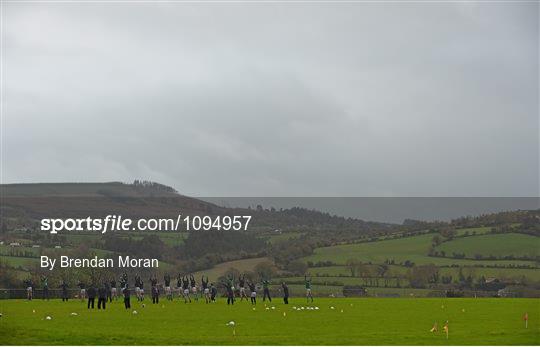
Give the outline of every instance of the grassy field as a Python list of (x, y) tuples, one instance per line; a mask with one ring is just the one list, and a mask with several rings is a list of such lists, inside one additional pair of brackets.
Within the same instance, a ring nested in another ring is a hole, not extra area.
[[(447, 265), (453, 264), (466, 266), (481, 265), (492, 265), (496, 264), (503, 265), (513, 264), (517, 265), (521, 264), (535, 266), (533, 261), (496, 260), (498, 261), (458, 259), (431, 257), (427, 255), (433, 236), (431, 233), (425, 235), (373, 242), (340, 245), (315, 249), (314, 254), (310, 256), (303, 258), (304, 261), (310, 261), (314, 262), (323, 261), (331, 261), (337, 264), (344, 265), (350, 259), (357, 259), (364, 262), (382, 263), (387, 259), (394, 259), (396, 263), (404, 262), (407, 260), (411, 261), (418, 265), (424, 264)], [(460, 239), (466, 244), (472, 237)], [(532, 245), (538, 245), (537, 242)]]
[(474, 228), (468, 228), (456, 229), (456, 234), (460, 236), (465, 234), (467, 233), (469, 234), (480, 235), (489, 233), (491, 231), (491, 227), (478, 227)]
[(439, 251), (445, 251), (447, 255), (453, 252), (460, 253), (464, 253), (466, 257), (474, 257), (476, 253), (485, 256), (491, 255), (496, 256), (514, 255), (515, 256), (530, 256), (532, 257), (540, 255), (540, 238), (535, 236), (512, 233), (506, 234), (492, 234), (475, 236), (455, 239), (441, 244), (437, 249)]
[[(45, 301), (5, 300), (0, 302), (0, 345), (239, 345), (308, 345), (360, 345), (364, 344), (389, 345), (540, 345), (540, 301), (536, 299), (316, 299), (312, 307), (318, 306), (319, 310), (296, 310), (292, 307), (307, 307), (303, 299), (295, 299), (287, 306), (275, 299), (267, 308), (260, 301), (255, 308), (245, 302), (227, 306), (221, 298), (218, 303), (208, 305), (201, 302), (186, 304), (178, 300), (152, 305), (148, 300), (144, 308), (136, 301), (130, 310), (125, 310), (120, 301), (112, 303), (106, 311), (88, 310), (83, 302), (74, 300), (64, 304), (58, 300)], [(529, 328), (525, 329), (522, 317), (525, 312), (529, 312)], [(449, 320), (449, 340), (442, 331), (442, 325)], [(439, 332), (431, 334), (430, 329), (435, 321), (439, 324)], [(229, 321), (235, 321), (235, 336), (231, 326), (226, 326)]]
[(37, 258), (16, 257), (8, 256), (0, 256), (0, 259), (5, 262), (11, 266), (16, 267), (23, 266), (21, 267), (26, 267), (31, 266), (39, 261)]

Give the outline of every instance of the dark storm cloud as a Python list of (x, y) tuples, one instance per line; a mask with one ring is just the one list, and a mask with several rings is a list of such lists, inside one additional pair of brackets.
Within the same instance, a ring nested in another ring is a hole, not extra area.
[(219, 196), (538, 196), (538, 3), (336, 3), (227, 3), (107, 4), (9, 3), (4, 5), (4, 53), (3, 182), (98, 181), (148, 179), (170, 184), (185, 194)]

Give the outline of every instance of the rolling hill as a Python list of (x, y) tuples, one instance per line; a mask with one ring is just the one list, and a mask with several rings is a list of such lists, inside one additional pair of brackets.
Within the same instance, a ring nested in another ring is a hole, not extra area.
[[(431, 291), (452, 287), (470, 290), (479, 287), (486, 278), (496, 278), (503, 283), (525, 285), (540, 289), (539, 262), (540, 252), (538, 211), (520, 211), (461, 218), (450, 223), (407, 220), (403, 225), (369, 222), (351, 218), (345, 218), (299, 207), (281, 210), (260, 208), (248, 209), (222, 207), (202, 200), (181, 195), (172, 188), (157, 183), (137, 181), (131, 184), (117, 182), (95, 183), (16, 184), (0, 186), (2, 215), (0, 241), (0, 271), (12, 271), (20, 280), (35, 271), (39, 255), (59, 251), (54, 247), (61, 246), (62, 252), (80, 253), (89, 251), (99, 254), (121, 253), (157, 256), (164, 265), (158, 272), (206, 274), (215, 280), (230, 270), (250, 272), (261, 262), (269, 262), (276, 267), (274, 286), (283, 279), (300, 292), (303, 284), (303, 273), (308, 272), (313, 276), (314, 290), (321, 295), (339, 295), (344, 285), (366, 286), (373, 295), (430, 295)], [(177, 232), (146, 232), (134, 231), (103, 235), (87, 232), (63, 232), (53, 236), (38, 230), (39, 218), (101, 217), (112, 213), (129, 218), (170, 218), (179, 214), (200, 216), (253, 215), (253, 220), (248, 231), (234, 234), (208, 234)], [(416, 285), (413, 276), (424, 269), (437, 270), (435, 282), (423, 281)], [(352, 261), (363, 268), (352, 272), (348, 264)], [(18, 247), (8, 246), (18, 242)]]

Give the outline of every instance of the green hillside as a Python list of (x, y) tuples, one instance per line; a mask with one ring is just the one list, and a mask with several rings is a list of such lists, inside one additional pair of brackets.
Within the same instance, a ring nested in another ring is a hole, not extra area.
[[(316, 296), (342, 295), (344, 286), (354, 285), (369, 288), (369, 294), (393, 295), (443, 295), (449, 290), (471, 293), (483, 292), (483, 296), (495, 296), (501, 288), (520, 287), (520, 296), (540, 296), (540, 240), (539, 211), (511, 211), (461, 218), (450, 222), (406, 220), (403, 224), (378, 223), (342, 217), (300, 207), (283, 208), (226, 208), (179, 194), (172, 188), (154, 182), (135, 181), (129, 184), (117, 182), (96, 183), (14, 184), (0, 185), (2, 195), (0, 249), (0, 284), (8, 288), (22, 288), (21, 278), (33, 277), (37, 283), (41, 274), (50, 275), (51, 282), (57, 282), (63, 274), (58, 272), (47, 273), (36, 267), (40, 255), (67, 253), (80, 257), (97, 255), (103, 257), (119, 254), (142, 258), (156, 258), (162, 263), (159, 269), (145, 271), (143, 276), (149, 276), (151, 272), (162, 278), (163, 274), (194, 273), (198, 277), (204, 274), (214, 281), (232, 269), (250, 274), (257, 282), (263, 277), (271, 278), (276, 290), (280, 279), (286, 279), (295, 291), (302, 288), (304, 273), (311, 273)], [(249, 215), (253, 218), (247, 230), (222, 232), (218, 230), (188, 233), (182, 226), (173, 232), (133, 230), (103, 234), (89, 231), (62, 231), (55, 235), (42, 232), (39, 227), (41, 218), (79, 218), (107, 216), (111, 214), (120, 215), (126, 218), (174, 218), (179, 215), (215, 217), (237, 215)], [(74, 271), (73, 277), (100, 277), (119, 276), (114, 271), (99, 273)]]

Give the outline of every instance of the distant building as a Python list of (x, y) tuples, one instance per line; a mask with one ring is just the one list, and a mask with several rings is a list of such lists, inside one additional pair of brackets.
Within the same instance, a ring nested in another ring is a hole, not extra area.
[(505, 288), (498, 290), (497, 295), (497, 296), (502, 297), (515, 297), (517, 296), (516, 293), (515, 293), (511, 291), (507, 288)]
[(363, 286), (355, 285), (345, 285), (343, 288), (343, 296), (348, 297), (350, 297), (367, 296), (367, 291)]
[(500, 283), (500, 280), (498, 278), (492, 277), (488, 277), (487, 279), (486, 277), (485, 283), (487, 284), (491, 284)]

